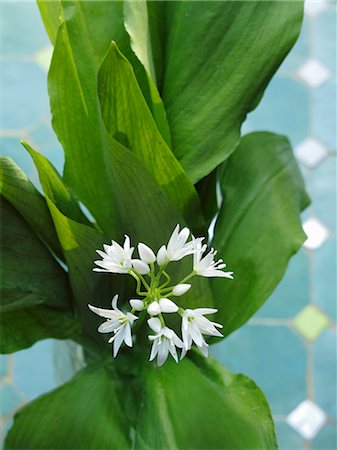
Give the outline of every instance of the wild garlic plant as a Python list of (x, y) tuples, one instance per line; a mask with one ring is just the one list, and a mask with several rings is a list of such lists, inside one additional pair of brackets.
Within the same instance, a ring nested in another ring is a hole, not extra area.
[[(138, 298), (129, 299), (131, 310), (125, 313), (117, 307), (118, 294), (114, 295), (112, 302), (112, 309), (104, 309), (88, 304), (89, 308), (96, 314), (107, 319), (97, 330), (101, 333), (114, 333), (107, 343), (113, 343), (113, 356), (116, 357), (123, 342), (129, 347), (133, 346), (132, 331), (132, 325), (138, 318), (137, 314), (145, 310), (149, 316), (147, 321), (150, 331), (154, 333), (148, 336), (152, 344), (149, 361), (154, 360), (157, 356), (157, 362), (160, 367), (166, 360), (169, 354), (178, 362), (177, 348), (181, 349), (181, 360), (191, 348), (194, 342), (204, 356), (208, 357), (208, 345), (203, 336), (223, 336), (217, 328), (223, 328), (221, 324), (209, 320), (204, 316), (216, 313), (218, 309), (210, 308), (182, 309), (178, 300), (173, 301), (170, 297), (179, 297), (185, 294), (192, 286), (186, 282), (195, 276), (233, 278), (233, 272), (222, 271), (226, 266), (222, 259), (215, 261), (216, 252), (213, 248), (207, 253), (207, 245), (203, 244), (204, 238), (195, 238), (187, 227), (181, 228), (177, 224), (170, 238), (167, 245), (162, 245), (156, 255), (150, 247), (143, 243), (137, 244), (139, 258), (132, 258), (135, 248), (131, 247), (130, 238), (126, 234), (123, 247), (114, 241), (109, 245), (103, 245), (104, 251), (96, 250), (103, 260), (94, 261), (98, 267), (93, 271), (117, 274), (128, 274), (136, 280), (136, 291)], [(177, 283), (172, 284), (168, 268), (170, 263), (179, 261), (193, 255), (193, 269)], [(181, 339), (172, 329), (167, 326), (165, 319), (165, 314), (178, 314), (181, 319)]]

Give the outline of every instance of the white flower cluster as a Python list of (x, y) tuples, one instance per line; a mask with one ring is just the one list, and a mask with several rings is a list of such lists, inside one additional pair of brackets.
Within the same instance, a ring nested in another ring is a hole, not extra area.
[[(126, 235), (123, 247), (114, 241), (109, 245), (104, 245), (104, 251), (96, 251), (103, 259), (94, 262), (98, 267), (92, 270), (102, 272), (128, 274), (134, 277), (137, 283), (137, 294), (140, 298), (128, 300), (132, 311), (125, 313), (118, 309), (117, 305), (118, 295), (115, 295), (112, 301), (112, 309), (104, 309), (88, 305), (93, 312), (107, 320), (99, 326), (98, 331), (102, 333), (114, 333), (108, 342), (113, 344), (113, 356), (116, 356), (123, 342), (129, 347), (133, 345), (131, 330), (134, 321), (138, 319), (136, 313), (147, 312), (150, 317), (147, 321), (149, 327), (155, 334), (149, 336), (152, 346), (150, 357), (150, 361), (156, 358), (159, 367), (165, 362), (169, 354), (178, 362), (177, 348), (181, 348), (181, 358), (183, 358), (194, 342), (204, 355), (208, 357), (208, 346), (203, 335), (222, 336), (217, 328), (222, 328), (220, 324), (213, 322), (203, 316), (215, 313), (217, 309), (206, 308), (188, 309), (181, 308), (168, 297), (179, 297), (186, 293), (192, 286), (186, 282), (194, 276), (233, 278), (232, 272), (224, 272), (225, 265), (221, 259), (215, 262), (216, 251), (212, 248), (206, 255), (207, 245), (201, 243), (205, 238), (194, 238), (187, 227), (182, 229), (177, 225), (170, 238), (167, 245), (162, 245), (156, 255), (151, 248), (142, 243), (138, 244), (138, 259), (133, 259), (134, 248), (130, 244), (130, 238)], [(178, 283), (170, 286), (171, 277), (166, 270), (168, 264), (173, 261), (178, 261), (189, 255), (193, 255), (193, 270)], [(182, 339), (171, 329), (165, 324), (164, 314), (178, 313), (182, 319), (181, 333)]]

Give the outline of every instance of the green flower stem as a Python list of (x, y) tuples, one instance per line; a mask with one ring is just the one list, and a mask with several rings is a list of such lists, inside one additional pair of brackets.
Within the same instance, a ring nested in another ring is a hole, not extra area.
[(195, 276), (196, 274), (193, 270), (190, 274), (185, 277), (178, 283), (176, 284), (182, 284), (189, 280), (191, 278)]
[(130, 270), (129, 273), (135, 279), (137, 283), (136, 293), (141, 296), (148, 296), (149, 294), (149, 292), (142, 292), (141, 289), (141, 281), (137, 274), (132, 270)]
[(158, 316), (160, 320), (162, 327), (165, 327), (166, 325), (163, 317), (161, 313), (158, 315)]
[(138, 275), (143, 284), (147, 290), (148, 291), (150, 290), (150, 286), (148, 284), (145, 280), (143, 276), (139, 274)]

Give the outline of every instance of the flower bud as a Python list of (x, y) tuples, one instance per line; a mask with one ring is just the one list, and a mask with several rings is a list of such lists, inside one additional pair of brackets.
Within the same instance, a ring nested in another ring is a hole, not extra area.
[(132, 308), (136, 311), (142, 311), (144, 308), (144, 302), (142, 300), (138, 299), (131, 299), (129, 302)]
[(139, 243), (138, 246), (138, 252), (141, 260), (148, 264), (151, 264), (155, 262), (156, 261), (156, 257), (154, 253), (151, 248), (144, 244), (143, 243)]
[(133, 259), (132, 261), (132, 265), (135, 270), (141, 275), (144, 275), (149, 273), (150, 272), (150, 268), (148, 264), (147, 264), (143, 261), (139, 259)]
[(159, 318), (151, 318), (147, 320), (147, 322), (149, 326), (154, 332), (159, 333), (161, 329), (162, 328), (161, 323)]
[(174, 302), (167, 298), (162, 298), (159, 300), (159, 304), (161, 312), (166, 313), (172, 313), (177, 312), (179, 308), (178, 307)]
[(172, 294), (175, 296), (180, 296), (186, 293), (191, 287), (191, 285), (189, 284), (179, 284), (175, 286), (174, 287), (172, 290)]
[(163, 265), (168, 263), (169, 261), (168, 254), (167, 256), (167, 251), (165, 245), (163, 245), (159, 250), (157, 256), (157, 262), (159, 266), (163, 266)]
[(147, 310), (148, 314), (154, 316), (158, 315), (161, 311), (161, 309), (158, 302), (157, 301), (153, 301), (148, 307)]

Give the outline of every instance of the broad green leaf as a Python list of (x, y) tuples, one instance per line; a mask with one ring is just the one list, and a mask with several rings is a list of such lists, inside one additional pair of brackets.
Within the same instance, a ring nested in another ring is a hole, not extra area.
[(16, 414), (13, 426), (10, 431), (5, 442), (5, 450), (53, 450), (126, 449), (131, 448), (131, 440), (129, 434), (129, 424), (124, 412), (123, 395), (120, 383), (117, 378), (100, 363), (101, 366), (90, 366), (82, 370), (71, 380), (59, 388), (38, 398), (26, 406)]
[(78, 325), (71, 316), (72, 298), (66, 274), (52, 256), (42, 242), (13, 207), (5, 199), (1, 197), (1, 274), (0, 317), (2, 333), (1, 340), (1, 350), (7, 353), (25, 348), (33, 344), (36, 340), (49, 337), (68, 338), (78, 331)]
[(171, 361), (166, 363), (161, 369), (148, 364), (138, 381), (143, 387), (143, 395), (136, 434), (135, 448), (148, 449), (199, 449), (246, 450), (251, 449), (270, 450), (277, 449), (277, 446), (271, 414), (265, 397), (253, 381), (242, 375), (234, 375), (211, 359), (200, 361), (199, 357), (193, 361), (185, 359), (177, 364)]
[(71, 339), (82, 342), (81, 327), (80, 322), (71, 313), (60, 311), (44, 305), (28, 306), (23, 305), (20, 309), (2, 312), (0, 316), (0, 353), (6, 354), (15, 352), (29, 347), (39, 340), (50, 338), (59, 339)]
[(300, 31), (303, 12), (303, 5), (301, 1), (290, 2), (284, 1), (180, 1), (176, 2), (149, 2), (149, 8), (155, 9), (157, 14), (151, 16), (152, 21), (162, 21), (157, 27), (159, 35), (152, 37), (152, 41), (160, 42), (165, 34), (162, 50), (163, 78), (160, 90), (168, 116), (174, 152), (193, 182), (197, 182), (221, 163), (234, 151), (239, 142), (240, 128), (248, 112), (255, 108), (265, 88), (282, 61), (293, 45)]
[(56, 255), (62, 259), (62, 252), (52, 220), (45, 200), (43, 197), (22, 171), (9, 157), (0, 158), (0, 192), (22, 216), (28, 224), (41, 239), (54, 251)]
[(55, 44), (58, 28), (61, 22), (61, 4), (60, 0), (37, 0), (37, 2), (41, 15), (43, 19), (45, 28), (47, 32), (52, 44)]
[(229, 159), (222, 174), (221, 185), (224, 198), (215, 229), (213, 245), (219, 250), (219, 254), (234, 272), (234, 279), (221, 284), (221, 280), (214, 280), (212, 286), (215, 302), (219, 309), (218, 318), (224, 326), (223, 333), (227, 335), (248, 320), (270, 295), (282, 277), (291, 256), (299, 249), (306, 238), (301, 226), (300, 211), (310, 202), (305, 192), (302, 177), (288, 141), (284, 136), (261, 132), (248, 135), (243, 138), (239, 147)]
[[(97, 4), (72, 2), (65, 2), (63, 6), (66, 23), (60, 26), (49, 77), (49, 85), (53, 117), (53, 125), (65, 151), (65, 180), (79, 198), (88, 208), (105, 234), (118, 239), (126, 232), (137, 240), (146, 240), (151, 245), (158, 248), (175, 224), (184, 222), (175, 207), (169, 201), (164, 192), (132, 152), (110, 137), (106, 131), (102, 119), (97, 95), (96, 76), (101, 52), (93, 53), (97, 36), (91, 41), (92, 35), (109, 26), (103, 14), (102, 4), (106, 10), (106, 14), (110, 14), (111, 3), (99, 3), (100, 8), (96, 10)], [(95, 21), (97, 14), (102, 22), (95, 30), (89, 29)]]
[(104, 59), (98, 75), (98, 89), (104, 122), (109, 133), (112, 137), (130, 149), (143, 164), (146, 169), (154, 176), (157, 182), (161, 185), (172, 202), (182, 212), (186, 218), (198, 212), (199, 217), (201, 213), (198, 209), (198, 198), (194, 188), (159, 132), (155, 122), (149, 110), (136, 80), (132, 67), (119, 51), (115, 43), (112, 44)]

